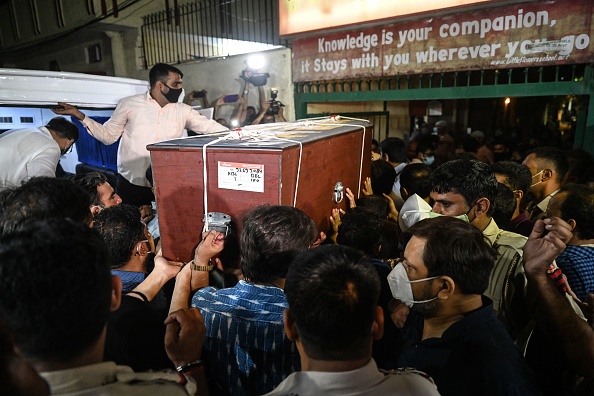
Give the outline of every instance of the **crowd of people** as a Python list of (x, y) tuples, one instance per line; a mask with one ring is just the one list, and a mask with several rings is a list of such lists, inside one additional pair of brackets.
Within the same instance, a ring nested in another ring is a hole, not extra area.
[[(528, 153), (523, 164), (504, 160), (491, 166), (475, 159), (452, 159), (436, 167), (406, 159), (408, 148), (400, 138), (380, 142), (380, 158), (372, 162), (372, 171), (358, 200), (349, 189), (349, 211), (334, 210), (331, 215), (333, 229), (326, 236), (305, 213), (295, 207), (263, 205), (252, 209), (243, 220), (241, 239), (241, 275), (236, 285), (220, 288), (209, 285), (210, 272), (224, 269), (217, 255), (224, 249), (225, 236), (215, 231), (203, 233), (191, 263), (170, 262), (160, 254), (159, 243), (150, 233), (140, 208), (124, 202), (102, 174), (94, 173), (69, 178), (35, 177), (0, 192), (0, 309), (3, 337), (2, 389), (12, 394), (207, 394), (259, 395), (314, 394), (492, 395), (587, 394), (592, 391), (590, 379), (594, 376), (594, 234), (594, 190), (586, 184), (568, 183), (579, 170), (568, 165), (566, 152), (545, 146)], [(511, 209), (494, 219), (503, 195)], [(550, 375), (551, 364), (562, 377)]]
[[(532, 149), (519, 159), (497, 151), (482, 132), (469, 135), (471, 151), (458, 152), (444, 122), (437, 122), (434, 134), (420, 133), (408, 142), (393, 137), (375, 143), (370, 175), (360, 193), (347, 188), (348, 208), (329, 212), (331, 230), (318, 230), (315, 222), (299, 208), (275, 205), (256, 206), (243, 219), (239, 243), (241, 272), (233, 284), (212, 285), (213, 274), (226, 270), (219, 257), (227, 242), (224, 234), (210, 230), (197, 237), (193, 260), (187, 263), (170, 261), (161, 254), (157, 215), (152, 210), (152, 172), (148, 155), (134, 147), (162, 137), (160, 119), (176, 125), (176, 137), (186, 126), (206, 132), (221, 128), (179, 102), (182, 72), (168, 67), (151, 73), (151, 89), (147, 94), (122, 100), (110, 122), (100, 126), (65, 102), (56, 112), (79, 118), (92, 135), (107, 142), (123, 137), (117, 166), (121, 173), (115, 187), (100, 173), (81, 174), (69, 179), (55, 178), (53, 158), (68, 150), (77, 138), (68, 121), (58, 118), (39, 131), (11, 132), (5, 137), (14, 145), (19, 137), (37, 152), (47, 150), (43, 166), (26, 166), (36, 155), (12, 157), (11, 169), (3, 168), (0, 199), (0, 394), (15, 395), (209, 395), (297, 395), (301, 394), (356, 395), (585, 395), (594, 392), (594, 195), (591, 157), (587, 152), (545, 146)], [(149, 112), (156, 122), (150, 126), (141, 117)], [(148, 134), (139, 140), (140, 129)]]

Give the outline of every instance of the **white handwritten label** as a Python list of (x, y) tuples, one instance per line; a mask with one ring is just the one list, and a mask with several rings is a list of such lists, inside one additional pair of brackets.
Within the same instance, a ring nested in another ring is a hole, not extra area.
[(218, 187), (224, 189), (229, 189), (243, 191), (264, 192), (264, 164), (252, 164), (218, 161)]

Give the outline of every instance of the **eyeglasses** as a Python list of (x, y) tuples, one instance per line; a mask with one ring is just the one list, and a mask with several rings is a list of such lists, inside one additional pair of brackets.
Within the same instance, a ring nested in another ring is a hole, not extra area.
[(64, 155), (66, 155), (72, 152), (74, 144), (73, 142), (67, 149), (63, 150), (61, 154)]

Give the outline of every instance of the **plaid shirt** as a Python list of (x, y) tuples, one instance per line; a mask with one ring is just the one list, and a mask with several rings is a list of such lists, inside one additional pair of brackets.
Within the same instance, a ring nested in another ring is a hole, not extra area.
[[(141, 283), (145, 280), (149, 273), (117, 270), (112, 270), (112, 274), (117, 276), (121, 279), (122, 283), (122, 295), (126, 294), (134, 289)], [(168, 301), (162, 288), (150, 302), (149, 306), (153, 309), (166, 312), (168, 308)]]
[(568, 246), (556, 260), (557, 264), (563, 271), (571, 288), (580, 300), (584, 301), (588, 293), (594, 293), (594, 245), (580, 245), (578, 246)]
[(199, 308), (204, 318), (207, 331), (203, 350), (210, 376), (221, 389), (221, 393), (236, 395), (264, 394), (271, 391), (291, 373), (300, 369), (299, 355), (294, 343), (286, 338), (283, 323), (283, 310), (289, 306), (283, 290), (276, 287), (253, 284), (242, 280), (236, 286), (219, 290), (212, 287), (203, 288), (196, 293), (192, 300), (192, 306)]

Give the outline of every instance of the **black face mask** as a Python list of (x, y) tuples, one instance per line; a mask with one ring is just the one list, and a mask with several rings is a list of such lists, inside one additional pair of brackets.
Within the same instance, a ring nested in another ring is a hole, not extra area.
[(163, 83), (169, 90), (166, 94), (161, 92), (166, 99), (171, 103), (173, 103), (177, 102), (182, 92), (183, 88), (175, 89), (172, 88)]
[(495, 162), (505, 161), (509, 160), (509, 156), (507, 153), (503, 152), (504, 153), (493, 153)]

